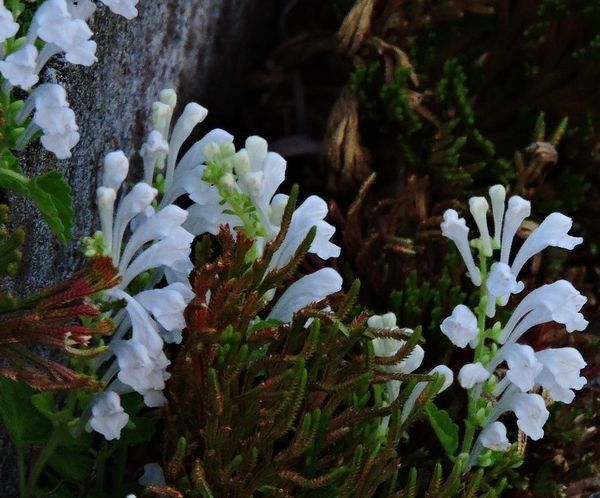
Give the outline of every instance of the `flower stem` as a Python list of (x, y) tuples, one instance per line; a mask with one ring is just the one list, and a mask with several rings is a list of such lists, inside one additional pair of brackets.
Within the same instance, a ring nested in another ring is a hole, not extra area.
[(22, 498), (28, 498), (32, 496), (40, 476), (45, 466), (66, 434), (62, 426), (56, 426), (52, 434), (36, 460), (30, 474), (29, 480)]

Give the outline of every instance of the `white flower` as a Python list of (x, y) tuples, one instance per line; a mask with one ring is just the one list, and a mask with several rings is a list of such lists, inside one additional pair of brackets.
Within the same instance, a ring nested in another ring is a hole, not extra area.
[(2, 43), (7, 39), (15, 36), (18, 31), (20, 27), (18, 23), (14, 22), (13, 16), (11, 11), (4, 6), (3, 1), (0, 1), (0, 43)]
[(521, 292), (524, 288), (524, 284), (521, 282), (517, 282), (515, 275), (506, 263), (498, 262), (494, 262), (492, 266), (486, 282), (486, 286), (489, 293), (494, 297), (498, 297)]
[(186, 105), (182, 114), (175, 124), (169, 144), (170, 151), (167, 162), (167, 167), (165, 177), (165, 191), (169, 189), (173, 182), (176, 160), (182, 145), (189, 136), (194, 128), (205, 119), (208, 112), (207, 109), (195, 103), (191, 103)]
[(139, 484), (146, 487), (153, 486), (164, 486), (166, 483), (164, 472), (161, 466), (157, 463), (151, 463), (144, 465), (144, 473), (138, 481)]
[(49, 134), (51, 135), (67, 133), (73, 131), (77, 131), (78, 129), (75, 119), (75, 113), (68, 107), (42, 107), (37, 109), (32, 120), (44, 131), (44, 134)]
[(531, 205), (529, 201), (527, 201), (519, 196), (512, 196), (509, 200), (507, 209), (505, 215), (502, 237), (500, 261), (504, 263), (508, 264), (512, 245), (512, 242), (517, 231), (523, 222), (531, 213)]
[(451, 315), (445, 319), (440, 326), (441, 331), (449, 338), (452, 343), (461, 348), (466, 347), (470, 342), (472, 346), (476, 343), (478, 336), (478, 327), (477, 318), (469, 308), (461, 304), (455, 307)]
[(515, 275), (506, 263), (498, 262), (493, 263), (486, 281), (486, 287), (488, 291), (488, 297), (486, 311), (487, 316), (491, 318), (495, 315), (496, 298), (501, 298), (507, 302), (511, 294), (521, 292), (524, 288), (523, 282), (517, 282)]
[(338, 257), (340, 253), (340, 247), (330, 242), (330, 239), (335, 232), (335, 228), (324, 220), (328, 212), (327, 205), (324, 200), (317, 196), (310, 196), (294, 211), (287, 234), (281, 246), (274, 255), (270, 265), (271, 268), (280, 268), (286, 265), (292, 258), (295, 252), (312, 227), (316, 226), (316, 235), (308, 251), (317, 254), (320, 258), (325, 259), (333, 257)]
[(310, 304), (318, 302), (324, 299), (328, 296), (341, 290), (342, 286), (342, 277), (334, 270), (330, 268), (324, 268), (312, 274), (306, 275), (288, 287), (275, 304), (268, 318), (276, 319), (285, 322), (291, 321), (293, 314)]
[(499, 247), (501, 240), (501, 234), (505, 208), (505, 201), (506, 193), (505, 188), (501, 185), (495, 185), (489, 188), (489, 195), (492, 202), (492, 206), (494, 225), (494, 243)]
[(464, 218), (459, 218), (457, 211), (450, 209), (444, 212), (444, 220), (441, 225), (442, 234), (454, 242), (464, 261), (473, 284), (477, 286), (481, 285), (481, 275), (479, 270), (476, 266), (471, 251), (468, 238), (469, 229)]
[(368, 327), (372, 328), (389, 329), (397, 329), (397, 320), (396, 316), (393, 312), (389, 312), (383, 315), (374, 315), (368, 318), (367, 323)]
[(517, 424), (520, 430), (532, 439), (537, 440), (544, 436), (543, 426), (549, 417), (549, 413), (546, 408), (544, 400), (540, 395), (531, 393), (518, 393), (511, 394), (510, 401), (510, 409), (514, 412), (517, 417)]
[(543, 366), (543, 369), (535, 381), (546, 389), (553, 400), (568, 403), (572, 402), (575, 395), (572, 389), (580, 390), (587, 382), (584, 376), (580, 376), (580, 372), (587, 364), (577, 349), (569, 347), (563, 348), (550, 348), (536, 353), (536, 357)]
[(490, 376), (490, 374), (480, 362), (477, 362), (464, 365), (459, 372), (458, 377), (459, 382), (461, 386), (466, 389), (470, 389), (476, 384), (486, 381)]
[(158, 323), (168, 331), (180, 330), (186, 327), (183, 313), (187, 305), (195, 296), (189, 287), (182, 283), (175, 283), (160, 289), (153, 289), (139, 293), (134, 297), (155, 319)]
[(487, 213), (489, 209), (489, 205), (485, 197), (473, 197), (469, 199), (469, 207), (480, 233), (480, 242), (482, 246), (483, 252), (488, 257), (492, 255), (493, 248), (492, 247), (492, 241), (490, 237), (487, 222)]
[[(410, 393), (403, 407), (400, 419), (402, 422), (408, 418), (414, 407), (416, 401), (428, 385), (428, 382), (418, 382)], [(438, 365), (429, 372), (429, 375), (437, 375), (443, 377), (443, 383), (438, 392), (441, 392), (445, 390), (453, 383), (454, 377), (453, 373), (446, 365)]]
[(74, 131), (67, 131), (63, 133), (53, 134), (44, 134), (41, 138), (41, 142), (45, 149), (55, 154), (58, 159), (66, 159), (72, 157), (71, 149), (79, 142), (80, 136), (78, 132)]
[(152, 184), (154, 171), (157, 166), (161, 166), (169, 151), (169, 145), (159, 130), (153, 130), (148, 136), (146, 141), (142, 146), (140, 153), (144, 163), (144, 181), (149, 184)]
[(534, 255), (542, 251), (550, 246), (571, 250), (584, 240), (580, 237), (574, 237), (567, 234), (573, 224), (572, 219), (560, 213), (552, 213), (545, 218), (542, 222), (527, 238), (516, 255), (511, 267), (514, 275), (518, 275), (525, 263)]
[(39, 78), (36, 69), (36, 63), (38, 52), (34, 45), (26, 44), (16, 51), (7, 56), (3, 61), (0, 61), (0, 72), (12, 85), (17, 86), (25, 90), (29, 90), (34, 85), (38, 82)]
[(139, 14), (136, 8), (135, 8), (139, 0), (101, 0), (111, 11), (126, 18), (126, 19), (130, 20), (134, 18)]
[(69, 12), (74, 19), (81, 19), (85, 21), (91, 17), (94, 13), (96, 9), (95, 3), (90, 0), (69, 0), (67, 6)]
[[(406, 359), (396, 364), (385, 366), (385, 370), (391, 373), (402, 373), (407, 374), (411, 373), (420, 366), (424, 358), (424, 349), (417, 344), (413, 350)], [(376, 356), (387, 357), (393, 357), (407, 342), (405, 341), (392, 338), (377, 337), (372, 340), (374, 352)], [(406, 333), (411, 334), (413, 331), (409, 329), (402, 329)], [(396, 327), (375, 327), (378, 328), (398, 328)]]
[(579, 311), (587, 301), (586, 297), (581, 295), (567, 280), (560, 280), (550, 284), (544, 285), (534, 290), (524, 297), (515, 310), (506, 324), (499, 339), (500, 344), (509, 340), (515, 343), (521, 335), (532, 327), (544, 323), (554, 321), (565, 325), (568, 332), (585, 330), (588, 323)]
[(90, 425), (93, 430), (100, 433), (108, 440), (119, 439), (121, 431), (127, 424), (129, 420), (128, 415), (121, 406), (119, 396), (114, 392), (109, 391), (96, 395), (92, 407), (92, 416), (90, 420)]
[(537, 376), (541, 371), (543, 366), (538, 360), (535, 352), (529, 345), (515, 344), (509, 344), (504, 354), (509, 369), (506, 375), (509, 380), (518, 387), (523, 392), (530, 391), (534, 387)]
[(107, 154), (104, 159), (104, 166), (102, 182), (104, 186), (117, 190), (119, 189), (127, 176), (129, 171), (129, 161), (123, 152), (119, 150), (120, 151), (114, 151)]
[(504, 452), (509, 450), (511, 447), (507, 437), (507, 430), (505, 425), (500, 422), (496, 421), (487, 425), (482, 431), (479, 436), (479, 441), (482, 446), (496, 451), (500, 451)]
[(39, 6), (35, 12), (28, 37), (31, 38), (37, 35), (45, 41), (49, 43), (56, 43), (62, 41), (68, 35), (69, 28), (68, 24), (72, 19), (66, 0), (47, 0)]

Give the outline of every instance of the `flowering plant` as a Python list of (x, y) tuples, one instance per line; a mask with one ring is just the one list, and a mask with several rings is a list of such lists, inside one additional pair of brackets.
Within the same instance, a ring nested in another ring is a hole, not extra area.
[[(456, 347), (473, 349), (473, 362), (463, 365), (458, 375), (459, 382), (468, 392), (468, 413), (461, 452), (469, 454), (467, 469), (475, 465), (489, 465), (494, 452), (504, 452), (511, 449), (505, 425), (498, 419), (506, 412), (514, 412), (519, 430), (534, 441), (544, 436), (543, 427), (549, 416), (545, 400), (571, 403), (575, 396), (574, 390), (582, 389), (587, 380), (579, 374), (586, 364), (578, 350), (570, 347), (534, 351), (531, 346), (518, 342), (529, 329), (548, 322), (564, 324), (568, 333), (584, 330), (588, 324), (580, 311), (587, 300), (566, 279), (544, 285), (532, 291), (521, 300), (505, 323), (496, 320), (488, 329), (487, 320), (496, 316), (497, 306), (506, 306), (512, 294), (522, 293), (525, 284), (518, 280), (523, 267), (536, 254), (550, 246), (571, 249), (583, 241), (568, 234), (573, 220), (559, 213), (551, 213), (530, 233), (512, 259), (511, 249), (516, 232), (531, 211), (529, 202), (518, 196), (511, 197), (505, 207), (505, 189), (498, 185), (490, 188), (493, 224), (493, 237), (488, 228), (489, 205), (485, 197), (472, 197), (469, 202), (470, 211), (481, 235), (469, 243), (467, 222), (451, 209), (446, 211), (441, 226), (442, 234), (454, 242), (464, 261), (472, 283), (480, 288), (480, 299), (475, 311), (460, 303), (442, 323), (440, 329)], [(502, 377), (496, 369), (505, 362), (508, 368)], [(479, 265), (475, 264), (471, 248), (475, 248), (479, 257)], [(490, 259), (497, 249), (500, 255), (496, 261)], [(545, 398), (537, 393), (542, 388)]]

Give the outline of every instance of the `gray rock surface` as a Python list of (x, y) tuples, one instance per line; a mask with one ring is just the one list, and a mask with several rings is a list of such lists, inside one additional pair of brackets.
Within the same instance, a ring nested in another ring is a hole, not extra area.
[[(94, 209), (94, 198), (104, 154), (111, 150), (122, 149), (130, 155), (138, 149), (149, 126), (149, 108), (161, 89), (170, 86), (178, 90), (180, 103), (196, 100), (221, 116), (229, 116), (234, 110), (238, 78), (249, 58), (255, 57), (258, 49), (269, 34), (267, 13), (275, 0), (140, 0), (138, 19), (128, 21), (101, 6), (90, 23), (98, 46), (98, 62), (90, 68), (78, 67), (55, 61), (45, 74), (45, 79), (60, 82), (67, 88), (70, 103), (76, 114), (81, 130), (81, 139), (71, 159), (57, 163), (51, 155), (38, 146), (32, 146), (23, 154), (22, 163), (27, 173), (33, 175), (57, 168), (63, 171), (73, 189), (75, 216), (73, 242), (66, 248), (60, 245), (29, 202), (16, 198), (11, 199), (12, 220), (26, 229), (28, 240), (25, 246), (22, 270), (18, 277), (1, 285), (19, 294), (48, 285), (69, 274), (81, 264), (79, 239), (92, 233), (98, 225)], [(0, 497), (16, 496), (15, 483), (16, 466), (11, 446), (3, 435), (0, 426)]]

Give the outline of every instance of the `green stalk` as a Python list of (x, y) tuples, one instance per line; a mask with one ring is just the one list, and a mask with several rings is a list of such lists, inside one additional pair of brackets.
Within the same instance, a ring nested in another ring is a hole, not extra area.
[(43, 470), (48, 461), (53, 454), (60, 443), (64, 438), (66, 434), (62, 427), (56, 426), (49, 440), (43, 448), (34, 465), (31, 471), (28, 484), (25, 491), (23, 498), (30, 498), (36, 487), (36, 485)]
[[(474, 362), (479, 362), (485, 343), (486, 309), (487, 299), (488, 298), (486, 285), (487, 275), (487, 267), (486, 258), (480, 251), (479, 256), (479, 267), (481, 275), (480, 298), (476, 311), (478, 322), (478, 342), (474, 354)], [(477, 402), (480, 396), (481, 390), (476, 386), (468, 390), (468, 415), (465, 421), (465, 432), (461, 449), (461, 453), (470, 453), (475, 433), (476, 425), (475, 417), (477, 408)]]

